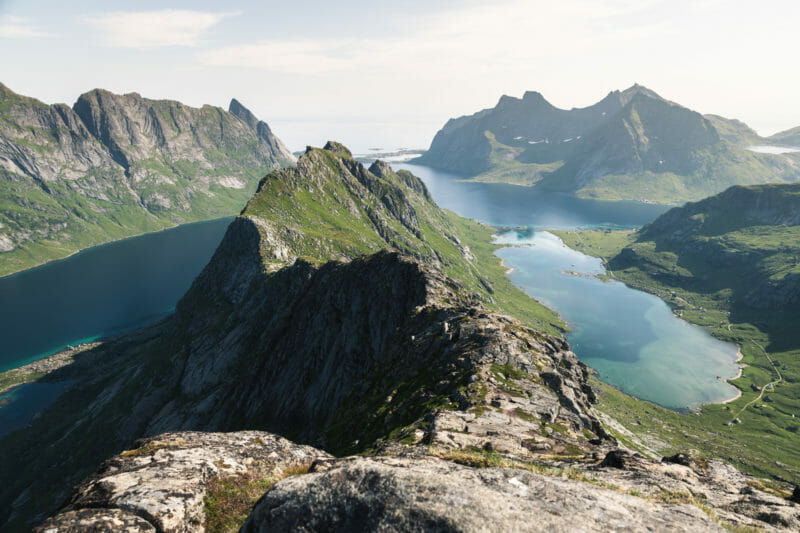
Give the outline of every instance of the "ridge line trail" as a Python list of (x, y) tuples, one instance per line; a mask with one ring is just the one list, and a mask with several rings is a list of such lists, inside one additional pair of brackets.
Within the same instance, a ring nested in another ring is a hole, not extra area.
[(736, 418), (750, 406), (762, 398), (769, 385), (772, 385), (772, 389), (774, 392), (775, 385), (783, 381), (782, 375), (765, 350), (760, 344), (753, 340), (748, 339), (760, 349), (770, 363), (770, 367), (776, 372), (778, 379), (770, 382), (762, 387), (759, 395), (745, 405), (732, 417), (731, 421)]

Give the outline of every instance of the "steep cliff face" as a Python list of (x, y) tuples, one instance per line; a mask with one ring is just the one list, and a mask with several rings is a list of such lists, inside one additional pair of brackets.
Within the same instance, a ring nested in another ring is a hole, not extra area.
[(294, 158), (263, 122), (259, 122), (240, 103), (231, 102), (231, 112), (209, 106), (197, 109), (173, 101), (144, 99), (136, 93), (120, 95), (97, 89), (81, 96), (72, 108), (59, 103), (51, 106), (14, 93), (0, 84), (0, 230), (0, 274), (8, 273), (105, 241), (190, 221), (234, 214), (251, 195), (259, 178), (270, 169), (293, 164)]
[(700, 198), (720, 191), (733, 184), (796, 181), (800, 175), (796, 158), (781, 155), (773, 156), (749, 152), (745, 147), (763, 140), (743, 123), (713, 116), (704, 116), (665, 99), (645, 87), (636, 85), (624, 91), (615, 91), (596, 104), (586, 108), (566, 110), (555, 108), (538, 93), (529, 92), (521, 99), (503, 96), (495, 108), (449, 121), (435, 137), (428, 152), (418, 159), (419, 163), (472, 176), (484, 181), (504, 181), (575, 193), (587, 197), (674, 202)]

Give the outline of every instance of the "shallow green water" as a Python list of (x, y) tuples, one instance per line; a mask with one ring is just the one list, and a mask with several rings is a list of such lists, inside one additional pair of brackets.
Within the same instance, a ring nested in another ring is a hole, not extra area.
[(618, 282), (604, 282), (595, 276), (604, 271), (600, 260), (569, 249), (557, 237), (535, 228), (636, 227), (651, 221), (664, 211), (666, 207), (628, 202), (600, 202), (556, 194), (535, 192), (528, 188), (508, 185), (456, 182), (456, 176), (417, 165), (396, 165), (418, 174), (428, 186), (438, 204), (462, 215), (495, 225), (534, 228), (529, 231), (507, 231), (498, 235), (498, 242), (514, 245), (497, 253), (513, 271), (509, 277), (515, 284), (562, 315), (572, 328), (567, 337), (577, 356), (596, 370), (602, 380), (617, 386), (627, 393), (675, 409), (691, 408), (706, 403), (723, 401), (736, 395), (736, 389), (722, 380), (737, 375), (736, 346), (716, 340), (703, 329), (678, 319), (664, 302), (652, 295), (632, 289)]

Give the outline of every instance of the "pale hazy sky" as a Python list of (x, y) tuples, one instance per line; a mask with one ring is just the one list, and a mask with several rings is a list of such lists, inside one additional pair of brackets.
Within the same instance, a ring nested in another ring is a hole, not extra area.
[(623, 89), (637, 82), (694, 110), (742, 119), (763, 135), (800, 125), (800, 71), (798, 67), (800, 8), (799, 0), (499, 0), (479, 2), (471, 0), (271, 1), (186, 1), (0, 0), (0, 81), (15, 91), (47, 102), (73, 103), (79, 94), (96, 87), (182, 101), (191, 105), (210, 104), (224, 106), (235, 96), (266, 122), (295, 150), (333, 137), (361, 150), (370, 147), (426, 147), (439, 127), (449, 118), (494, 106), (502, 93), (520, 97), (525, 90), (539, 90), (554, 105), (566, 108), (590, 105), (614, 89)]

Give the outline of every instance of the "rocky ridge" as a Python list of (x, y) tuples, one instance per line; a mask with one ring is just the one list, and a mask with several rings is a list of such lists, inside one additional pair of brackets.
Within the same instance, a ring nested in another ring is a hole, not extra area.
[[(75, 356), (73, 363), (53, 372), (48, 379), (76, 379), (75, 385), (29, 427), (0, 441), (0, 457), (15, 457), (8, 483), (0, 489), (0, 521), (9, 529), (23, 529), (31, 519), (67, 499), (69, 507), (41, 527), (69, 531), (91, 524), (129, 523), (131, 530), (202, 531), (200, 507), (210, 483), (230, 465), (235, 472), (252, 469), (255, 478), (276, 476), (294, 456), (294, 445), (276, 437), (246, 433), (204, 435), (197, 433), (262, 429), (342, 457), (356, 453), (367, 456), (333, 459), (322, 452), (302, 447), (304, 458), (316, 458), (308, 474), (279, 481), (255, 507), (246, 530), (286, 526), (338, 530), (371, 526), (403, 531), (411, 524), (427, 524), (431, 530), (478, 530), (494, 519), (521, 531), (568, 524), (617, 529), (645, 529), (680, 518), (696, 530), (714, 530), (717, 507), (729, 523), (792, 527), (798, 518), (792, 504), (756, 491), (738, 496), (747, 479), (736, 471), (716, 482), (716, 467), (661, 464), (619, 452), (591, 407), (595, 395), (588, 383), (589, 372), (560, 337), (545, 334), (491, 308), (497, 294), (454, 219), (437, 208), (419, 179), (378, 163), (366, 170), (338, 143), (330, 143), (323, 149), (309, 148), (295, 168), (277, 171), (266, 177), (172, 317), (158, 325), (128, 334)], [(103, 458), (119, 453), (69, 495), (63, 479), (76, 483)], [(766, 522), (756, 515), (767, 510), (778, 518)], [(541, 515), (542, 523), (522, 520)], [(711, 500), (712, 514), (702, 509)]]
[(0, 250), (3, 260), (2, 275), (98, 243), (191, 221), (234, 214), (252, 194), (258, 179), (269, 170), (294, 163), (295, 158), (268, 127), (234, 99), (228, 111), (210, 106), (195, 109), (179, 102), (144, 98), (135, 93), (119, 95), (98, 89), (82, 94), (71, 108), (63, 104), (46, 105), (34, 99), (18, 95), (0, 83), (0, 198), (6, 206), (0, 213)]

